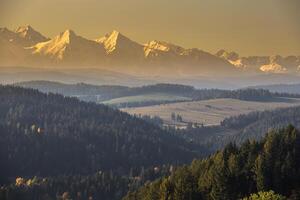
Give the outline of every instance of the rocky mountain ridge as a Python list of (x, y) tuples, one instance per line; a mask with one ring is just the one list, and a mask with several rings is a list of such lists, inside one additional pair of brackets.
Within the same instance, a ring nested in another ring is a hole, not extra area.
[(93, 40), (82, 37), (78, 35), (72, 30), (67, 30), (59, 34), (51, 39), (44, 36), (30, 26), (23, 26), (14, 31), (9, 30), (6, 28), (0, 28), (0, 66), (39, 66), (43, 67), (47, 66), (64, 67), (96, 67), (118, 71), (151, 74), (196, 75), (208, 75), (212, 76), (231, 75), (238, 75), (245, 72), (258, 73), (298, 73), (300, 70), (300, 56), (290, 56), (286, 57), (278, 56), (262, 56), (240, 57), (237, 53), (221, 50), (215, 54), (212, 54), (196, 48), (189, 49), (163, 41), (153, 40), (145, 44), (141, 44), (130, 39), (121, 33), (115, 30), (105, 36)]

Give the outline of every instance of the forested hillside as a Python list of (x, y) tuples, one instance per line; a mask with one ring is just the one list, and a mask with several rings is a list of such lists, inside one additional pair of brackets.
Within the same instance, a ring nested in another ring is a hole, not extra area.
[(222, 148), (227, 144), (231, 142), (235, 142), (236, 144), (240, 144), (249, 139), (259, 140), (264, 137), (267, 132), (271, 129), (275, 129), (282, 128), (290, 124), (294, 125), (296, 128), (300, 128), (300, 106), (295, 106), (297, 107), (280, 108), (272, 110), (253, 112), (236, 116), (225, 118), (221, 123), (221, 125), (217, 126), (203, 127), (189, 128), (185, 130), (177, 130), (178, 135), (185, 138), (185, 139), (204, 146), (212, 151)]
[(248, 196), (252, 193), (256, 193), (260, 191), (267, 191), (271, 190), (295, 200), (300, 198), (300, 133), (292, 126), (276, 131), (271, 131), (261, 142), (247, 141), (239, 148), (233, 144), (229, 144), (222, 150), (203, 160), (194, 160), (190, 165), (181, 167), (172, 174), (168, 176), (147, 184), (143, 187), (136, 191), (128, 193), (124, 200), (138, 200), (149, 199), (153, 200), (164, 199), (180, 200), (184, 199), (195, 200), (193, 199), (216, 200), (235, 200)]
[(228, 139), (234, 141), (238, 143), (242, 143), (244, 141), (248, 139), (254, 139), (258, 140), (262, 138), (266, 132), (270, 129), (275, 129), (284, 127), (289, 124), (293, 124), (296, 128), (300, 129), (300, 106), (295, 106), (297, 107), (283, 108), (267, 111), (259, 112), (255, 112), (245, 115), (241, 115), (228, 118), (224, 120), (221, 124), (224, 127), (231, 129), (240, 130), (232, 137)]
[(5, 86), (0, 86), (0, 143), (1, 183), (9, 182), (12, 177), (13, 181), (17, 176), (26, 177), (37, 176), (47, 176), (69, 174), (90, 174), (100, 170), (112, 170), (121, 174), (128, 173), (131, 169), (171, 163), (179, 164), (191, 161), (195, 157), (201, 156), (199, 152), (205, 153), (200, 147), (186, 142), (170, 132), (165, 131), (154, 125), (103, 105), (82, 102), (77, 99), (54, 94), (42, 94), (36, 90)]

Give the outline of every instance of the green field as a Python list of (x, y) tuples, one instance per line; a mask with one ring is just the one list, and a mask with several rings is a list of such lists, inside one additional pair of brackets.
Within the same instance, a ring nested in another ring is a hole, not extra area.
[(155, 93), (151, 94), (139, 95), (133, 96), (129, 96), (117, 98), (102, 102), (101, 103), (109, 105), (116, 105), (130, 103), (134, 103), (153, 102), (167, 102), (182, 101), (186, 101), (191, 100), (190, 98), (174, 95), (170, 94), (160, 93)]

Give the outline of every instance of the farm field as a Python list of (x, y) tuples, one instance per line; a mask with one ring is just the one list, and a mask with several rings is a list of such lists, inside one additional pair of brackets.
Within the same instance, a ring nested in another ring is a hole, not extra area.
[[(179, 126), (186, 126), (188, 122), (202, 124), (205, 126), (219, 125), (222, 120), (228, 117), (242, 114), (246, 114), (255, 111), (261, 111), (300, 105), (300, 99), (277, 98), (272, 101), (264, 102), (250, 101), (246, 101), (227, 98), (229, 99), (216, 99), (199, 101), (187, 102), (183, 102), (160, 105), (149, 106), (132, 108), (126, 108), (121, 110), (130, 114), (143, 115), (158, 116), (162, 118), (165, 124), (170, 125), (175, 124)], [(183, 123), (177, 123), (171, 120), (172, 113), (178, 114), (183, 118)]]
[(109, 105), (117, 105), (129, 103), (134, 103), (153, 102), (164, 102), (183, 101), (187, 101), (191, 100), (190, 98), (174, 95), (170, 94), (160, 93), (155, 93), (151, 94), (139, 95), (133, 96), (129, 96), (117, 98), (102, 102), (101, 103)]

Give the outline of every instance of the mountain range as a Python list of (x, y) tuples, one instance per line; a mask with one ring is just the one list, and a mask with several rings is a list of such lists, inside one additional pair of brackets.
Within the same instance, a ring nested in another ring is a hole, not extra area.
[(225, 75), (236, 75), (254, 73), (289, 73), (294, 74), (300, 72), (300, 56), (290, 56), (286, 57), (278, 56), (262, 56), (240, 57), (237, 53), (220, 50), (215, 55), (196, 48), (188, 49), (166, 42), (154, 40), (144, 44), (140, 44), (134, 41), (117, 31), (113, 31), (105, 36), (93, 40), (87, 39), (78, 35), (72, 30), (67, 30), (52, 38), (47, 38), (37, 31), (28, 25), (20, 27), (13, 31), (6, 28), (0, 28), (0, 66), (22, 66), (55, 67), (97, 67), (122, 72), (138, 74), (165, 75), (208, 75), (214, 76)]
[(231, 52), (224, 50), (219, 50), (215, 55), (226, 60), (236, 67), (238, 68), (246, 71), (272, 73), (277, 73), (281, 74), (288, 73), (296, 73), (300, 71), (300, 56), (290, 56), (284, 57), (279, 55), (267, 56), (254, 56), (244, 57), (238, 56), (240, 55), (235, 52)]

